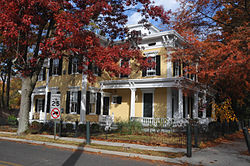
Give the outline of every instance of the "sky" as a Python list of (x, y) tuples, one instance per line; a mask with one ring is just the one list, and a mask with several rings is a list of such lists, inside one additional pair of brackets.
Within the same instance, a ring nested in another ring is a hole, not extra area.
[[(165, 10), (170, 10), (168, 9), (175, 10), (177, 7), (178, 9), (178, 2), (175, 1), (177, 0), (153, 0), (155, 1), (155, 5), (161, 6), (161, 5), (163, 6)], [(130, 25), (133, 24), (137, 24), (137, 23), (141, 18), (140, 14), (136, 12), (131, 12), (133, 13), (129, 13), (128, 16), (129, 16), (128, 19), (128, 23), (126, 24)]]

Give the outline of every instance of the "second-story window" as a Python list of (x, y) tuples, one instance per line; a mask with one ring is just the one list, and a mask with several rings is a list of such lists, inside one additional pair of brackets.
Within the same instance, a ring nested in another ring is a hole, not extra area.
[(101, 76), (101, 71), (94, 63), (90, 63), (88, 66), (88, 70), (90, 70), (91, 71), (93, 75), (100, 76)]
[(56, 58), (58, 59), (51, 59), (50, 62), (50, 71), (49, 75), (52, 76), (54, 76), (61, 75), (62, 71), (62, 58), (60, 59)]
[(174, 77), (179, 76), (181, 76), (181, 65), (179, 61), (175, 61), (174, 63), (173, 61), (173, 75)]
[(38, 81), (44, 81), (46, 78), (46, 68), (44, 67), (43, 66), (38, 76)]
[(79, 60), (77, 57), (72, 58), (71, 56), (69, 59), (68, 72), (68, 74), (77, 74), (81, 73), (81, 70), (79, 68), (80, 61)]
[(142, 75), (143, 77), (148, 76), (157, 76), (161, 75), (160, 67), (161, 69), (160, 62), (160, 55), (155, 55), (157, 56), (150, 56), (150, 58), (148, 58), (148, 62), (152, 64), (153, 64), (154, 62), (155, 66), (148, 67), (148, 68), (142, 71)]

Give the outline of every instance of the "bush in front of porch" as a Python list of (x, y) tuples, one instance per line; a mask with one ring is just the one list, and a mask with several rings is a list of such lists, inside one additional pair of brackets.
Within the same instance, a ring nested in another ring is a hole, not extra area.
[(141, 123), (137, 121), (121, 121), (117, 123), (118, 129), (116, 130), (122, 134), (141, 134), (142, 132), (143, 127)]

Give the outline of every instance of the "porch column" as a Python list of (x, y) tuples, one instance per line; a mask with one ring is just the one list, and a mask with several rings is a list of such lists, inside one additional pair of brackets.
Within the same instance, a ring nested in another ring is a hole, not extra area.
[(202, 103), (204, 107), (203, 110), (202, 114), (202, 118), (206, 118), (206, 103), (207, 105), (206, 97), (206, 93), (204, 93)]
[(99, 115), (103, 115), (103, 102), (104, 104), (103, 100), (103, 96), (104, 92), (103, 91), (99, 92), (101, 93), (101, 114)]
[(193, 112), (193, 116), (194, 120), (196, 118), (198, 118), (198, 92), (194, 92), (194, 99)]
[(32, 120), (33, 119), (34, 109), (34, 93), (32, 93), (31, 98), (31, 109), (29, 113), (29, 119)]
[(170, 86), (168, 89), (167, 87), (167, 118), (172, 118), (172, 90)]
[(133, 117), (135, 117), (135, 96), (136, 88), (130, 88), (131, 92), (131, 96), (130, 109), (130, 118)]
[(82, 74), (82, 84), (81, 99), (81, 104), (80, 117), (80, 121), (81, 123), (85, 123), (86, 121), (86, 99), (87, 83), (87, 75)]
[(178, 114), (180, 114), (178, 116), (180, 119), (183, 118), (183, 93), (181, 88), (179, 88), (178, 93), (178, 112), (179, 110)]
[[(48, 96), (48, 92), (49, 88), (48, 89), (49, 83), (49, 70), (47, 71), (46, 69), (46, 80), (45, 95), (45, 100), (44, 115), (45, 115), (44, 118), (44, 122), (48, 121), (47, 120), (47, 111), (46, 113), (47, 110), (47, 106), (48, 108), (47, 103), (48, 103), (47, 100)], [(49, 59), (48, 61), (48, 66), (49, 64)]]

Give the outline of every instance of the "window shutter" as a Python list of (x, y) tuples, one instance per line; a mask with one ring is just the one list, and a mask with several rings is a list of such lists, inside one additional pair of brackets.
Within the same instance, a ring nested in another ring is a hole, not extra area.
[(62, 75), (62, 68), (63, 58), (62, 56), (59, 60), (59, 66), (58, 71), (58, 75)]
[(90, 104), (89, 106), (90, 98), (90, 92), (88, 90), (86, 93), (86, 114), (89, 114), (89, 108)]
[(68, 68), (68, 74), (71, 74), (72, 72), (72, 57), (69, 57)]
[(77, 100), (78, 98), (77, 109), (77, 114), (80, 114), (81, 104), (81, 91), (78, 91), (78, 96)]
[(90, 62), (88, 66), (88, 70), (92, 71), (92, 67), (93, 69), (92, 64), (91, 62)]
[(98, 76), (100, 77), (102, 73), (101, 69), (99, 67), (98, 69)]
[(67, 91), (66, 102), (66, 114), (70, 113), (69, 112), (69, 108), (70, 104), (69, 106), (70, 102), (70, 91)]
[(181, 76), (181, 64), (180, 60), (178, 64), (179, 68), (179, 76)]
[(96, 108), (96, 114), (99, 115), (100, 115), (101, 111), (101, 93), (97, 93), (97, 101), (96, 105), (97, 103)]
[(45, 110), (45, 99), (43, 99), (42, 102), (42, 108), (43, 112), (45, 112), (44, 108)]
[(39, 111), (38, 110), (38, 99), (36, 99), (35, 104), (35, 112)]
[(49, 76), (52, 76), (52, 72), (53, 64), (53, 59), (50, 59), (50, 65), (49, 72)]
[(43, 70), (43, 81), (46, 80), (46, 68), (44, 66), (42, 70)]
[[(145, 77), (146, 75), (146, 68), (142, 70), (142, 77)], [(144, 57), (143, 60), (146, 60), (146, 57)]]
[(47, 95), (47, 108), (46, 112), (49, 113), (50, 113), (50, 104), (51, 92), (48, 92)]
[(156, 58), (156, 75), (159, 75), (157, 76), (161, 75), (161, 74), (160, 67), (161, 69), (160, 62), (161, 64), (160, 59), (160, 55), (157, 55)]
[(122, 100), (122, 98), (123, 97), (119, 96), (117, 98), (117, 104), (121, 104)]

